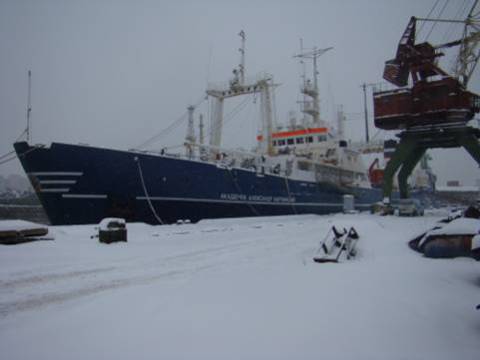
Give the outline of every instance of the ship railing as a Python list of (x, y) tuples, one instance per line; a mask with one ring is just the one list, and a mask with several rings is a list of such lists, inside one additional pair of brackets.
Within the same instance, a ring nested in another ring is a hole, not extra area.
[(261, 154), (243, 149), (229, 149), (208, 145), (202, 145), (195, 143), (189, 143), (188, 145), (198, 149), (195, 153), (194, 159), (214, 164), (219, 167), (227, 169), (239, 168), (255, 172), (260, 176), (266, 174), (289, 176), (291, 172), (285, 164), (283, 164), (282, 160), (270, 157), (266, 157)]
[[(131, 149), (130, 151), (141, 154), (158, 155), (171, 158), (184, 159), (212, 164), (218, 167), (230, 170), (234, 168), (239, 168), (255, 172), (260, 176), (267, 174), (271, 174), (283, 176), (290, 176), (292, 172), (292, 166), (290, 166), (282, 160), (264, 156), (260, 153), (244, 150), (246, 149), (228, 149), (210, 145), (186, 142), (182, 145), (174, 147), (164, 148), (160, 150), (137, 150)], [(189, 155), (180, 152), (174, 153), (167, 150), (182, 147), (183, 147), (187, 146), (195, 150)]]

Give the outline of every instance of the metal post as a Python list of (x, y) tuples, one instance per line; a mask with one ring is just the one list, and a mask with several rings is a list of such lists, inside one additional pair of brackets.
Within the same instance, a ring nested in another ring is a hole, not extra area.
[(188, 158), (193, 158), (194, 153), (193, 152), (193, 147), (196, 140), (195, 138), (194, 123), (193, 115), (195, 107), (191, 105), (187, 107), (188, 111), (188, 123), (186, 139), (186, 154)]
[(367, 90), (367, 85), (365, 82), (362, 86), (364, 94), (364, 109), (365, 125), (365, 129), (366, 141), (368, 144), (369, 140), (369, 135), (368, 118), (367, 99), (366, 88)]
[(204, 129), (203, 118), (203, 114), (200, 114), (199, 119), (199, 141), (200, 145), (204, 145)]
[(26, 132), (27, 142), (31, 141), (30, 140), (30, 116), (32, 108), (31, 107), (31, 70), (29, 70), (28, 73), (28, 89), (27, 108), (27, 123)]
[[(314, 56), (313, 59), (313, 68), (314, 86), (314, 90), (315, 94), (313, 98), (313, 103), (315, 112), (315, 116), (313, 118), (315, 125), (318, 126), (319, 120), (320, 111), (319, 98), (318, 80), (317, 59), (318, 56)], [(317, 49), (318, 48), (314, 47), (314, 53), (316, 53)]]

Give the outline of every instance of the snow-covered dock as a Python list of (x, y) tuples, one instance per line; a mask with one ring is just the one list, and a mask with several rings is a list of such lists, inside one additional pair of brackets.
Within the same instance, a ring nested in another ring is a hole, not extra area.
[[(93, 226), (49, 227), (55, 242), (40, 242), (0, 248), (0, 352), (5, 359), (309, 359), (477, 359), (480, 352), (480, 312), (474, 309), (480, 301), (480, 263), (468, 258), (433, 260), (409, 249), (408, 240), (431, 227), (440, 218), (433, 215), (415, 218), (384, 217), (361, 215), (299, 216), (202, 221), (198, 224), (159, 226), (128, 224), (129, 242), (106, 245), (91, 237), (97, 232)], [(340, 228), (354, 226), (360, 235), (355, 259), (339, 264), (317, 264), (311, 259), (332, 224)]]

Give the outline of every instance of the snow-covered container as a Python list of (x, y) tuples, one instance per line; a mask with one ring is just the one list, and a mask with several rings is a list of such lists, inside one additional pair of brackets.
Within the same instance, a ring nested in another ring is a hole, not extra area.
[(100, 242), (109, 244), (113, 242), (127, 242), (127, 232), (125, 220), (121, 218), (105, 218), (100, 222), (99, 227), (99, 240)]

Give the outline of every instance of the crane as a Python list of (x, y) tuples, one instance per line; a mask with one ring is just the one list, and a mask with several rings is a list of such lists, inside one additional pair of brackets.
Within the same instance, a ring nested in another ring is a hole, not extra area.
[[(388, 130), (402, 130), (397, 136), (401, 139), (396, 149), (385, 169), (383, 189), (384, 201), (389, 202), (393, 185), (393, 176), (398, 172), (398, 180), (401, 199), (408, 197), (407, 179), (428, 148), (445, 148), (464, 147), (473, 158), (480, 164), (480, 129), (468, 126), (468, 122), (480, 111), (480, 96), (468, 90), (467, 86), (480, 57), (480, 12), (477, 8), (480, 0), (475, 0), (465, 20), (432, 19), (411, 17), (397, 47), (395, 58), (385, 62), (383, 78), (398, 88), (391, 90), (374, 92), (374, 121), (377, 128)], [(429, 21), (463, 23), (464, 29), (461, 38), (447, 43), (433, 45), (427, 41), (416, 44), (416, 27), (418, 21)], [(457, 46), (460, 47), (451, 75), (438, 65), (438, 59), (445, 54), (441, 50)]]

